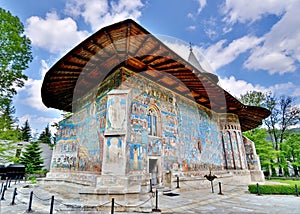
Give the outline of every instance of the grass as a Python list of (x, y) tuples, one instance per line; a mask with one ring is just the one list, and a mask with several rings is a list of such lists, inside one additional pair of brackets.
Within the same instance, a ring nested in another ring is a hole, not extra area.
[(267, 180), (265, 181), (277, 182), (291, 185), (295, 186), (297, 184), (300, 189), (300, 180), (285, 179), (269, 179), (271, 180)]
[[(277, 182), (280, 184), (269, 184), (259, 185), (261, 194), (275, 194), (292, 195), (296, 194), (296, 190), (295, 185), (299, 186), (298, 187), (298, 192), (300, 189), (300, 180), (287, 179), (285, 178), (283, 179), (278, 178), (274, 179), (266, 180), (268, 181), (273, 182)], [(252, 185), (248, 185), (248, 189), (250, 193), (254, 193), (257, 194), (257, 186), (254, 184), (250, 184)]]

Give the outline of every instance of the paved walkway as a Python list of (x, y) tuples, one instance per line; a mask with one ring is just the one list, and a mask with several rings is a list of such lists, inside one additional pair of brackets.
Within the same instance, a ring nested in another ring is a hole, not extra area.
[[(247, 187), (238, 185), (223, 187), (223, 195), (218, 195), (218, 186), (215, 184), (215, 193), (212, 193), (209, 184), (205, 187), (199, 188), (181, 182), (181, 188), (170, 191), (164, 191), (158, 188), (158, 208), (161, 213), (180, 213), (184, 214), (189, 213), (203, 213), (207, 214), (212, 213), (286, 213), (300, 213), (300, 197), (283, 195), (267, 195), (259, 196), (247, 193)], [(54, 190), (55, 192), (55, 197), (53, 213), (70, 213), (74, 214), (79, 213), (110, 213), (110, 211), (81, 211), (81, 203), (77, 194), (73, 194), (70, 192), (77, 192), (80, 187), (72, 184), (58, 184), (56, 187), (42, 184), (32, 185), (23, 181), (19, 183), (12, 182), (5, 194), (5, 200), (0, 200), (0, 214), (13, 214), (25, 213), (29, 205), (30, 191), (34, 192), (32, 204), (32, 213), (38, 213), (42, 214), (50, 213), (50, 200)], [(14, 188), (17, 188), (18, 195), (15, 198), (15, 205), (11, 205)], [(152, 198), (153, 203), (155, 206), (155, 198)]]

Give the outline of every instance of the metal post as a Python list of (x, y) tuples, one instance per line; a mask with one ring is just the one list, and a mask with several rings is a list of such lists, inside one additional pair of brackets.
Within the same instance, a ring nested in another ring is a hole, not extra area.
[(212, 180), (211, 183), (212, 193), (214, 193), (213, 182)]
[(156, 188), (156, 194), (155, 192), (156, 198), (156, 202), (155, 209), (151, 210), (154, 212), (161, 212), (160, 208), (159, 210), (158, 207), (158, 191)]
[(11, 205), (15, 205), (15, 197), (17, 194), (17, 188), (15, 188), (13, 194)]
[(33, 192), (32, 190), (30, 194), (29, 205), (27, 211), (27, 212), (31, 212), (33, 210), (31, 209), (33, 196)]
[(112, 198), (112, 203), (111, 210), (111, 214), (114, 214), (114, 198)]
[(180, 188), (179, 185), (179, 176), (177, 174), (177, 187), (175, 188)]
[(150, 178), (150, 192), (153, 192), (152, 187), (152, 180)]
[(1, 200), (5, 200), (4, 196), (5, 194), (5, 192), (7, 188), (5, 185), (2, 192)]
[(1, 194), (4, 186), (4, 183), (2, 182), (0, 194)]
[(11, 179), (10, 177), (8, 187), (10, 187), (11, 183)]
[(219, 193), (217, 194), (222, 195), (223, 195), (221, 186), (221, 182), (219, 182)]
[(50, 210), (50, 214), (53, 214), (54, 198), (54, 196), (52, 196), (51, 199)]
[(9, 180), (9, 178), (7, 176), (5, 187), (6, 185), (6, 189), (7, 189)]
[(155, 209), (157, 212), (158, 208), (158, 190), (156, 188), (156, 207)]
[(260, 188), (258, 182), (257, 185), (257, 194), (260, 195), (261, 195), (261, 193)]
[(296, 196), (299, 196), (299, 193), (298, 186), (299, 185), (295, 184), (296, 192)]

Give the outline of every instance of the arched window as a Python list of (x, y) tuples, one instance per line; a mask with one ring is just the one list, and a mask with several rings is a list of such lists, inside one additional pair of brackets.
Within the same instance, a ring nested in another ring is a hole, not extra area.
[(157, 112), (154, 108), (150, 108), (148, 111), (147, 119), (148, 125), (148, 134), (154, 136), (158, 136), (157, 131), (157, 124), (158, 116)]

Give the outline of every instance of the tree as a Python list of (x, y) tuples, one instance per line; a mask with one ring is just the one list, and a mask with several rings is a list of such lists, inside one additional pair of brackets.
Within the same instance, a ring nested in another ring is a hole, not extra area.
[(31, 130), (28, 120), (26, 120), (22, 128), (21, 129), (22, 137), (21, 135), (21, 140), (28, 142), (29, 142), (32, 137), (31, 134)]
[(16, 141), (19, 137), (20, 133), (19, 133), (18, 129), (15, 128), (14, 125), (17, 121), (17, 120), (13, 115), (15, 112), (15, 108), (12, 104), (12, 100), (8, 98), (4, 98), (2, 103), (0, 103), (0, 139), (5, 140), (11, 140)]
[(30, 143), (26, 145), (25, 150), (26, 151), (22, 152), (19, 162), (25, 165), (26, 174), (27, 173), (33, 173), (42, 169), (43, 166), (42, 165), (44, 162), (41, 156), (42, 151), (38, 142), (30, 142)]
[(282, 150), (282, 144), (291, 127), (300, 123), (300, 108), (294, 105), (294, 98), (290, 96), (283, 96), (277, 97), (271, 93), (266, 93), (251, 91), (241, 96), (241, 101), (248, 105), (260, 106), (268, 109), (271, 113), (269, 117), (264, 120), (264, 123), (267, 127), (268, 133), (271, 139), (273, 144), (273, 148), (277, 151), (277, 164), (279, 167), (279, 174), (282, 175), (283, 173), (282, 169), (285, 169), (285, 174), (288, 175), (288, 170), (286, 170), (288, 166), (285, 155), (287, 153)]
[(284, 140), (286, 135), (291, 127), (299, 123), (300, 121), (300, 108), (294, 105), (294, 98), (287, 96), (282, 96), (277, 98), (273, 95), (269, 94), (266, 98), (267, 107), (271, 112), (270, 117), (265, 120), (265, 124), (268, 128), (269, 134), (274, 144), (275, 151), (279, 151), (277, 160), (279, 164), (279, 173), (280, 175), (284, 174), (281, 168), (287, 168), (287, 164), (284, 155), (285, 154), (282, 150), (282, 144)]
[(245, 132), (244, 135), (255, 143), (256, 151), (260, 158), (261, 166), (267, 173), (270, 177), (273, 173), (272, 174), (272, 170), (276, 165), (273, 160), (276, 158), (276, 152), (273, 147), (272, 142), (266, 140), (267, 132), (265, 129), (261, 129), (257, 128), (256, 129)]
[(293, 169), (294, 173), (295, 176), (299, 176), (300, 164), (300, 133), (298, 132), (294, 132), (296, 133), (290, 133), (286, 138), (282, 145), (282, 149), (285, 154), (286, 159), (291, 165)]
[(49, 128), (49, 125), (47, 125), (40, 135), (38, 141), (41, 143), (51, 144), (51, 140), (52, 136)]
[(17, 92), (16, 87), (24, 87), (24, 82), (28, 77), (21, 72), (26, 69), (28, 65), (32, 60), (31, 49), (31, 43), (29, 39), (24, 35), (24, 28), (18, 17), (12, 15), (9, 11), (5, 11), (4, 9), (0, 8), (0, 73), (1, 71), (0, 80), (0, 102), (4, 98), (12, 98)]
[(265, 106), (266, 94), (262, 93), (264, 92), (256, 91), (249, 91), (245, 93), (247, 94), (241, 95), (240, 101), (244, 104), (246, 105), (257, 106), (263, 107)]

